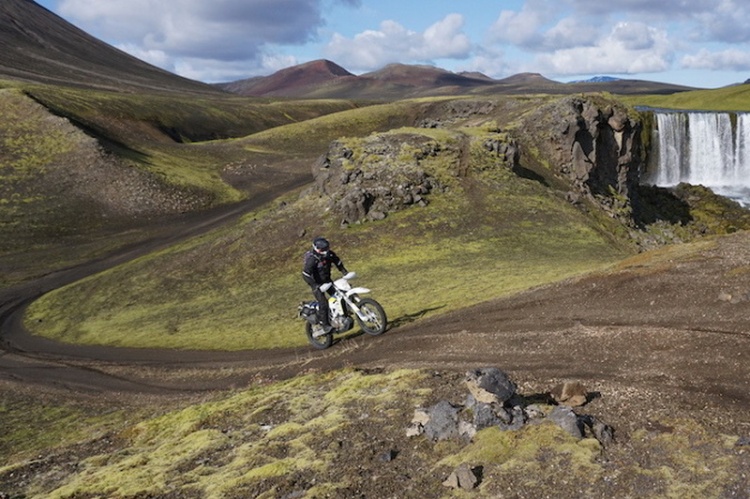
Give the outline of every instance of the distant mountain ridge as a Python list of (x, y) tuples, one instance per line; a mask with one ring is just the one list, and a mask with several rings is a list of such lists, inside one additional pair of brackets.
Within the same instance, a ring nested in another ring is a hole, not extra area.
[(456, 73), (432, 66), (422, 65), (390, 64), (378, 70), (357, 76), (332, 61), (321, 59), (283, 69), (271, 75), (211, 85), (184, 78), (144, 62), (93, 37), (31, 0), (1, 0), (0, 7), (0, 78), (122, 91), (175, 91), (207, 93), (229, 92), (245, 96), (273, 98), (392, 100), (443, 95), (527, 94), (534, 93), (562, 94), (606, 91), (615, 94), (668, 94), (695, 89), (690, 87), (638, 80), (605, 80), (593, 79), (586, 82), (570, 83), (556, 82), (536, 73), (523, 73), (497, 80), (477, 72)]
[(604, 83), (616, 81), (620, 80), (620, 78), (613, 77), (609, 76), (595, 76), (589, 79), (581, 80), (574, 80), (567, 83)]
[(593, 91), (607, 91), (612, 93), (635, 94), (639, 93), (666, 94), (695, 89), (690, 87), (638, 80), (627, 80), (610, 77), (595, 77), (589, 80), (567, 83), (556, 82), (537, 73), (521, 73), (502, 79), (494, 79), (481, 73), (455, 73), (433, 66), (422, 65), (390, 64), (381, 69), (357, 76), (330, 60), (317, 60), (281, 70), (269, 76), (253, 78), (215, 85), (221, 89), (242, 95), (261, 97), (396, 99), (439, 95), (548, 93), (559, 94)]

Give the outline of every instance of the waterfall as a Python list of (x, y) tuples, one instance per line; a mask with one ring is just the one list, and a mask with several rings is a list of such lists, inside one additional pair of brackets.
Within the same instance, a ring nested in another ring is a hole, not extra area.
[(730, 113), (688, 112), (656, 112), (658, 135), (658, 166), (654, 181), (656, 185), (666, 187), (673, 186), (681, 182), (709, 187), (717, 194), (731, 198), (746, 206), (750, 206), (750, 113), (739, 113), (733, 129)]

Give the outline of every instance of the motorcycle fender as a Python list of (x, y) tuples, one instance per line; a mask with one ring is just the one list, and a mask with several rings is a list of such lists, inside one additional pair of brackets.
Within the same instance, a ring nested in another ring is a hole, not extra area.
[(347, 294), (349, 296), (353, 294), (360, 294), (369, 293), (371, 290), (367, 288), (361, 287), (355, 287), (348, 291)]

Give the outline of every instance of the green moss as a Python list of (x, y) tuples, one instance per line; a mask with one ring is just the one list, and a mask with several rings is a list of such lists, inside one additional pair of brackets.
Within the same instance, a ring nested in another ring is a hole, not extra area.
[[(432, 196), (429, 206), (392, 213), (384, 223), (355, 226), (346, 229), (334, 226), (326, 213), (326, 200), (311, 197), (266, 208), (244, 217), (240, 222), (46, 295), (30, 306), (26, 324), (37, 333), (68, 342), (149, 347), (216, 349), (270, 348), (305, 344), (304, 324), (295, 316), (296, 304), (309, 296), (298, 274), (299, 258), (308, 244), (295, 236), (303, 229), (309, 233), (326, 233), (341, 251), (349, 268), (355, 269), (396, 324), (406, 318), (451, 310), (608, 265), (624, 255), (573, 207), (549, 193), (541, 183), (518, 178), (503, 164), (481, 163), (481, 147), (473, 151), (472, 165), (483, 165), (481, 176), (447, 193)], [(437, 175), (440, 170), (450, 176), (458, 153), (448, 153), (447, 158), (412, 153), (412, 158), (420, 157), (421, 167)], [(259, 255), (251, 241), (269, 241), (273, 248)], [(425, 147), (430, 150), (447, 147), (429, 137)], [(460, 135), (437, 131), (436, 135), (458, 142)], [(456, 261), (454, 248), (463, 248), (462, 257)], [(383, 255), (382, 247), (393, 248)], [(78, 307), (65, 306), (73, 300)]]
[(620, 99), (632, 105), (637, 105), (661, 108), (722, 111), (750, 111), (750, 85), (736, 85), (717, 89), (681, 92), (669, 95), (659, 95), (619, 96)]
[(16, 90), (2, 90), (0, 94), (0, 113), (3, 117), (0, 129), (0, 180), (6, 184), (33, 179), (44, 172), (49, 163), (58, 157), (72, 150), (72, 142), (64, 126), (54, 126), (62, 120), (48, 114), (44, 108), (35, 104)]

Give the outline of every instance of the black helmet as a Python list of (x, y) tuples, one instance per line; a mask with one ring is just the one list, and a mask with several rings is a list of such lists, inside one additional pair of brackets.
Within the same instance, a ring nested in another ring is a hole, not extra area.
[(313, 248), (317, 253), (325, 254), (329, 251), (330, 247), (329, 241), (322, 237), (319, 237), (313, 240)]

